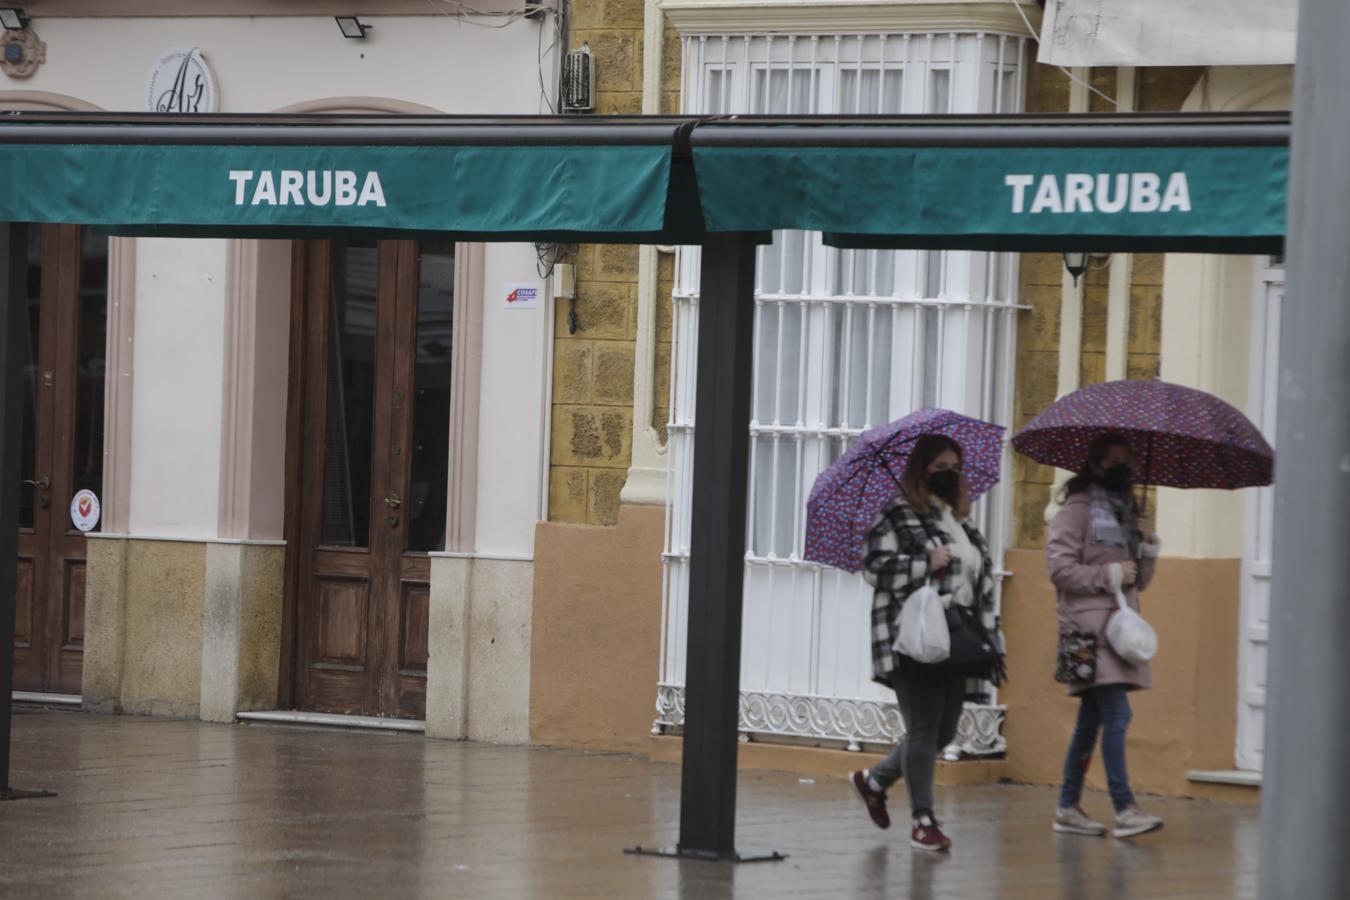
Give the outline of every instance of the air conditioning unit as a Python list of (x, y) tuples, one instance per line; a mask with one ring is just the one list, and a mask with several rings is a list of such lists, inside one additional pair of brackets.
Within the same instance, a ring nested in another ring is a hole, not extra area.
[(561, 108), (563, 112), (579, 113), (594, 111), (595, 78), (592, 52), (586, 42), (578, 49), (567, 53), (563, 61), (561, 93)]

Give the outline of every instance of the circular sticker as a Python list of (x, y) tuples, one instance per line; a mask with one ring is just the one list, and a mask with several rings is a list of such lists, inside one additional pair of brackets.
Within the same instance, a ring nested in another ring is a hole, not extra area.
[(100, 504), (95, 492), (85, 489), (76, 493), (72, 499), (71, 506), (71, 518), (74, 525), (80, 532), (89, 532), (97, 526), (100, 516)]

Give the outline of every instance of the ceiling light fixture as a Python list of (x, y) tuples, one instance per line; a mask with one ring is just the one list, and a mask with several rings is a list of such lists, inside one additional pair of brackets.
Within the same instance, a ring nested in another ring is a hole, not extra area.
[(364, 39), (373, 26), (361, 22), (358, 16), (334, 16), (335, 20), (345, 38), (352, 39)]
[(31, 18), (24, 13), (23, 9), (15, 7), (0, 7), (0, 24), (5, 30), (20, 31), (25, 29)]

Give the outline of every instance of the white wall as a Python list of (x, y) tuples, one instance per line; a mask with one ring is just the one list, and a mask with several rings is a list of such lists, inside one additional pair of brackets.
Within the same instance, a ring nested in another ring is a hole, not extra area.
[(132, 534), (199, 538), (216, 534), (218, 518), (224, 310), (225, 242), (146, 239), (137, 241), (130, 528)]
[(503, 29), (470, 25), (448, 16), (387, 17), (361, 16), (375, 27), (366, 40), (343, 39), (332, 17), (45, 19), (35, 8), (34, 29), (47, 46), (48, 63), (23, 82), (8, 81), (0, 89), (43, 91), (76, 97), (109, 110), (142, 111), (150, 66), (165, 50), (198, 46), (215, 75), (222, 112), (263, 112), (319, 98), (348, 96), (396, 98), (450, 113), (535, 113), (541, 111), (538, 70), (536, 60), (539, 24), (523, 20)]
[[(141, 111), (151, 64), (167, 49), (198, 46), (214, 72), (223, 112), (263, 112), (319, 101), (364, 98), (400, 101), (454, 114), (530, 114), (544, 111), (537, 58), (540, 22), (521, 21), (506, 27), (485, 27), (447, 16), (361, 17), (374, 27), (366, 40), (344, 40), (331, 17), (135, 18), (77, 19), (43, 18), (37, 9), (33, 28), (47, 45), (48, 62), (29, 80), (0, 82), (0, 91), (41, 92), (72, 97), (108, 110)], [(140, 241), (138, 245), (130, 530), (133, 534), (204, 538), (218, 536), (221, 445), (222, 330), (226, 249), (222, 241)], [(530, 556), (541, 503), (549, 321), (546, 303), (534, 311), (506, 310), (498, 293), (505, 282), (538, 282), (533, 251), (528, 245), (490, 245), (486, 251), (484, 336), (477, 533), (477, 550), (493, 555)], [(259, 536), (279, 537), (279, 495), (273, 505), (258, 497)], [(287, 348), (261, 335), (258, 353), (271, 356)], [(544, 84), (552, 85), (552, 59), (545, 57)], [(277, 291), (264, 291), (259, 300), (275, 303)], [(380, 106), (338, 101), (338, 107)]]
[[(1160, 379), (1213, 393), (1240, 409), (1246, 409), (1253, 269), (1249, 257), (1188, 254), (1168, 254), (1164, 270)], [(1158, 496), (1158, 527), (1168, 556), (1233, 559), (1241, 556), (1243, 527), (1242, 492), (1226, 491), (1161, 489)]]
[[(528, 244), (488, 245), (484, 275), (483, 365), (481, 384), (476, 545), (478, 553), (508, 556), (532, 556), (534, 527), (540, 513), (541, 473), (546, 465), (543, 431), (551, 316), (535, 266), (535, 254)], [(540, 287), (541, 298), (537, 309), (507, 309), (502, 288), (507, 282), (532, 283)]]

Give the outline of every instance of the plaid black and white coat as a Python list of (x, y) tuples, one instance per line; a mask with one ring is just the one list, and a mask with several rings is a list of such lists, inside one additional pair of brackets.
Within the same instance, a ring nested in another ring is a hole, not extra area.
[[(952, 544), (952, 537), (944, 530), (939, 516), (919, 514), (898, 495), (882, 509), (869, 532), (863, 566), (864, 579), (875, 588), (872, 612), (872, 639), (873, 681), (891, 687), (891, 674), (901, 666), (900, 655), (893, 650), (901, 608), (907, 598), (925, 584), (929, 577), (928, 550)], [(977, 528), (968, 523), (961, 523), (982, 559), (981, 572), (975, 588), (975, 608), (981, 612), (983, 622), (1001, 648), (1003, 641), (994, 607), (994, 584), (987, 542)], [(934, 585), (940, 595), (952, 595), (963, 574), (960, 561), (953, 555), (946, 569), (934, 577)], [(920, 665), (906, 659), (906, 665)]]

